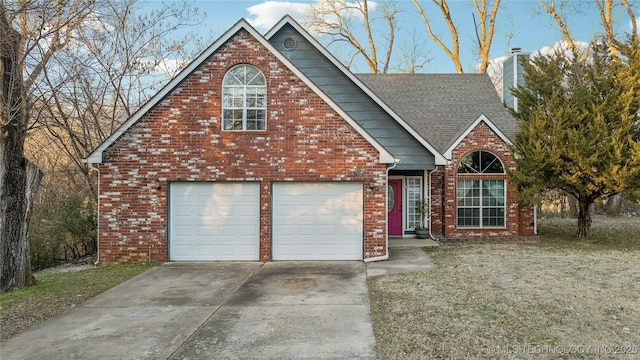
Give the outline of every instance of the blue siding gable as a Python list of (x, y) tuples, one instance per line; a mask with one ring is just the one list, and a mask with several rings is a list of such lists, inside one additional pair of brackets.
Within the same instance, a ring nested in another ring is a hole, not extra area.
[[(430, 170), (435, 169), (435, 157), (394, 119), (328, 59), (290, 25), (286, 24), (267, 40), (336, 103), (344, 110), (384, 147), (400, 160), (395, 169), (402, 170)], [(295, 40), (295, 48), (286, 50), (285, 45), (291, 45), (291, 41), (285, 42), (288, 38)]]

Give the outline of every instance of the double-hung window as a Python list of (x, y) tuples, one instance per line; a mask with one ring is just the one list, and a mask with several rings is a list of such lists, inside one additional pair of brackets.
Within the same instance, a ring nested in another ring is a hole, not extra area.
[(226, 74), (223, 80), (222, 99), (223, 99), (222, 116), (223, 130), (234, 130), (238, 131), (255, 130), (266, 130), (266, 83), (264, 75), (256, 67), (246, 64), (241, 64), (230, 69)]
[(505, 183), (506, 175), (503, 164), (496, 155), (485, 151), (477, 151), (464, 156), (458, 168), (457, 191), (457, 227), (486, 228), (504, 228), (506, 223), (505, 215), (506, 211), (506, 192)]

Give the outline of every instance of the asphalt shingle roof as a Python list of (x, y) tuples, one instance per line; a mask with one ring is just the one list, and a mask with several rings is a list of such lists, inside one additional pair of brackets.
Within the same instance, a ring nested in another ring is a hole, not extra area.
[(489, 77), (483, 74), (355, 74), (358, 78), (397, 114), (442, 154), (482, 113), (513, 142), (516, 128), (516, 122), (503, 105)]

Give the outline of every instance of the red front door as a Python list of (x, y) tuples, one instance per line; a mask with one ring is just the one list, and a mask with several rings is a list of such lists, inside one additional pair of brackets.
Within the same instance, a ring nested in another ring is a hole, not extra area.
[(388, 186), (387, 194), (388, 202), (388, 236), (401, 236), (402, 234), (402, 179), (388, 179)]

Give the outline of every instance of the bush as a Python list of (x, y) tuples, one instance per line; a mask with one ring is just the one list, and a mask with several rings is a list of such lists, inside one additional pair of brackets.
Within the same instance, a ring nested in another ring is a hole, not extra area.
[(86, 194), (78, 193), (70, 193), (59, 196), (48, 198), (41, 198), (35, 206), (30, 226), (30, 244), (32, 268), (35, 270), (67, 262), (92, 254), (97, 252), (97, 242), (96, 201), (94, 197)]

